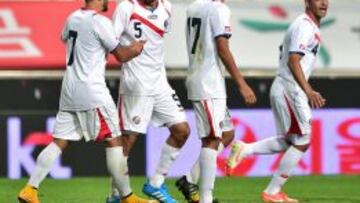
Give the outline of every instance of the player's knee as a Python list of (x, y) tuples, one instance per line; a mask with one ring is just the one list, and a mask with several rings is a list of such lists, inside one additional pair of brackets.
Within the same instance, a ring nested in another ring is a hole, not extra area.
[(227, 131), (223, 132), (222, 141), (223, 145), (226, 147), (233, 141), (235, 133), (234, 134), (234, 130), (230, 130), (232, 131)]
[(64, 151), (67, 147), (69, 145), (69, 141), (61, 139), (55, 138), (53, 142), (62, 150), (60, 151)]
[(210, 148), (216, 150), (217, 150), (221, 140), (219, 138), (215, 137), (204, 137), (206, 138), (202, 138), (202, 148)]
[(302, 135), (294, 135), (289, 137), (291, 137), (290, 140), (291, 145), (292, 145), (296, 148), (301, 151), (306, 152), (310, 146), (311, 142), (311, 139), (309, 134), (306, 134)]
[(188, 125), (188, 123), (179, 123), (181, 124), (177, 124), (171, 127), (170, 131), (171, 131), (172, 136), (176, 137), (175, 138), (178, 142), (185, 143), (187, 139), (188, 138), (190, 133), (190, 129)]

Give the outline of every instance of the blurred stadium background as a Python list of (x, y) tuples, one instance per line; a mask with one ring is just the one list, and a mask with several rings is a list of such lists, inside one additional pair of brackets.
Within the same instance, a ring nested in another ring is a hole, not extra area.
[[(0, 91), (2, 95), (0, 99), (0, 175), (1, 179), (0, 192), (9, 180), (28, 177), (35, 165), (35, 158), (44, 146), (51, 142), (51, 134), (57, 109), (62, 77), (65, 67), (65, 53), (64, 46), (59, 39), (61, 28), (68, 14), (83, 4), (81, 0), (0, 0)], [(328, 100), (324, 109), (314, 111), (313, 128), (313, 145), (296, 170), (296, 175), (351, 175), (359, 179), (360, 167), (360, 0), (332, 0), (328, 14), (322, 23), (322, 46), (318, 56), (317, 68), (311, 81), (312, 86)], [(275, 134), (275, 128), (268, 99), (269, 89), (277, 67), (278, 49), (285, 31), (292, 20), (304, 10), (303, 1), (297, 0), (228, 0), (232, 13), (233, 35), (231, 39), (231, 47), (239, 67), (255, 90), (260, 102), (254, 107), (246, 108), (231, 79), (227, 80), (229, 103), (236, 129), (236, 139), (255, 141)], [(189, 1), (173, 0), (173, 10), (172, 31), (166, 39), (166, 64), (169, 81), (176, 90), (187, 112), (192, 131), (191, 138), (187, 143), (179, 159), (171, 170), (170, 177), (176, 177), (187, 172), (197, 157), (200, 144), (197, 138), (193, 114), (190, 103), (187, 99), (184, 84), (187, 62), (184, 31), (185, 26), (185, 9)], [(92, 145), (81, 143), (77, 143), (70, 147), (56, 163), (51, 172), (50, 177), (63, 179), (86, 176), (106, 176), (105, 154), (101, 144)], [(159, 146), (164, 142), (168, 134), (167, 130), (150, 127), (148, 133), (139, 140), (130, 158), (130, 170), (132, 175), (145, 176), (153, 172), (160, 150)], [(236, 171), (238, 176), (268, 176), (272, 174), (280, 156), (260, 156), (247, 159)], [(114, 59), (110, 59), (106, 80), (113, 96), (117, 99), (119, 70)], [(227, 148), (218, 158), (218, 175), (223, 176), (225, 158), (229, 152)], [(107, 14), (110, 18), (116, 2), (110, 1), (110, 10)], [(335, 201), (338, 202), (360, 202), (360, 195), (358, 191), (354, 201)], [(360, 181), (350, 183), (360, 189)], [(12, 202), (2, 199), (0, 194), (0, 202)]]

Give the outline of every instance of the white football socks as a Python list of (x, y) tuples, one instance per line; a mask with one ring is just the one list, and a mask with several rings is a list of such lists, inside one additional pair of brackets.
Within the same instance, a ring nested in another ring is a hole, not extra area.
[(215, 183), (217, 163), (216, 162), (218, 152), (214, 150), (209, 148), (201, 148), (200, 157), (199, 156), (200, 162), (200, 203), (211, 203), (213, 200), (212, 192), (214, 188), (214, 183)]
[(247, 144), (246, 145), (244, 149), (241, 153), (241, 157), (246, 157), (250, 155), (257, 154), (273, 154), (285, 151), (290, 145), (286, 142), (285, 138), (279, 137), (270, 137), (270, 138)]
[(176, 159), (180, 153), (180, 149), (169, 145), (170, 144), (165, 143), (161, 152), (160, 159), (154, 175), (150, 179), (149, 177), (149, 182), (153, 187), (160, 188), (160, 186), (164, 183), (165, 179), (170, 167)]
[[(199, 157), (194, 164), (190, 172), (186, 174), (186, 177), (187, 181), (193, 184), (198, 184), (200, 175), (200, 170)], [(220, 142), (218, 148), (218, 154), (219, 154), (224, 150), (224, 146), (222, 142)], [(199, 156), (200, 158), (200, 155)]]
[(60, 148), (53, 142), (52, 142), (45, 148), (42, 151), (37, 158), (35, 169), (31, 175), (28, 184), (34, 187), (38, 188), (41, 182), (42, 182), (49, 172), (55, 160), (60, 156), (62, 152)]
[(269, 194), (273, 195), (279, 192), (287, 180), (290, 175), (292, 171), (297, 165), (299, 161), (300, 161), (304, 154), (305, 153), (301, 151), (292, 146), (288, 148), (281, 160), (278, 168), (273, 176), (273, 177), (269, 184), (265, 190), (266, 193)]
[[(106, 148), (106, 157), (107, 167), (110, 174), (112, 178), (113, 186), (119, 191), (121, 196), (124, 197), (128, 195), (132, 192), (131, 190), (129, 177), (128, 170), (127, 157), (124, 156), (123, 151), (123, 147), (118, 146), (120, 147), (114, 147)], [(116, 190), (114, 188), (112, 192), (116, 194)]]

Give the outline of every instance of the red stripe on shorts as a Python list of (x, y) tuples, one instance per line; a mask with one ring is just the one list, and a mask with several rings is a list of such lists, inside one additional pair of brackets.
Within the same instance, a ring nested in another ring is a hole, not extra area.
[(293, 109), (292, 109), (289, 101), (285, 94), (284, 95), (284, 96), (289, 112), (291, 120), (291, 124), (289, 129), (287, 133), (287, 135), (291, 134), (295, 134), (302, 135), (302, 134), (299, 123), (298, 122), (294, 112)]
[(210, 131), (208, 136), (211, 137), (217, 137), (215, 136), (215, 132), (212, 116), (210, 110), (208, 106), (207, 100), (205, 100), (204, 103), (205, 111), (207, 116), (208, 122), (210, 126)]
[(100, 108), (96, 108), (97, 112), (100, 122), (100, 130), (97, 137), (96, 141), (101, 141), (105, 139), (106, 138), (111, 137), (111, 132), (104, 118), (99, 109)]

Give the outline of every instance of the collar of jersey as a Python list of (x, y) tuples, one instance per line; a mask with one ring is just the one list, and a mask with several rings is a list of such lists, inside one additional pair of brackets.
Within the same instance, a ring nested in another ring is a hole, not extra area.
[(137, 3), (146, 10), (151, 11), (149, 12), (154, 12), (158, 8), (160, 4), (160, 0), (157, 0), (157, 4), (156, 7), (152, 8), (147, 8), (147, 6), (142, 2), (140, 1), (142, 0), (136, 0)]
[(92, 9), (87, 9), (89, 8), (82, 7), (81, 10), (84, 11), (93, 13), (97, 13), (97, 11)]

